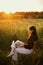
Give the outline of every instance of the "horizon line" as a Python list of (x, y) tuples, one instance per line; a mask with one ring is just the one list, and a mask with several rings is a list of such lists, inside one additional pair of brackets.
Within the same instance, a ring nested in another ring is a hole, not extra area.
[(43, 11), (20, 11), (10, 12), (0, 11), (1, 14), (2, 12), (5, 13), (11, 13), (22, 12), (43, 12)]

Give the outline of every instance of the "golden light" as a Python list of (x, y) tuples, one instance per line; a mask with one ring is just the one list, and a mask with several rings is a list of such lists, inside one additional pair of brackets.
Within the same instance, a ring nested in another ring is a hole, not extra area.
[(43, 11), (43, 5), (41, 5), (41, 2), (38, 2), (42, 0), (0, 0), (0, 11), (3, 11), (7, 13), (12, 12), (13, 13), (17, 11)]

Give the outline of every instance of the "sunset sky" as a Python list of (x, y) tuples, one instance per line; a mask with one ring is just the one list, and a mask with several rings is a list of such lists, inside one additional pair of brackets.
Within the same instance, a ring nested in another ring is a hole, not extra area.
[(11, 13), (18, 11), (26, 11), (24, 12), (29, 11), (43, 11), (43, 0), (0, 0), (0, 12), (4, 11), (5, 12), (13, 12)]

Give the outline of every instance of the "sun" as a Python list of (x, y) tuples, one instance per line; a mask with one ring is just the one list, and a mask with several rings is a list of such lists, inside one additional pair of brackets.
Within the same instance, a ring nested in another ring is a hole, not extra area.
[(16, 12), (17, 11), (6, 11), (8, 10), (4, 11), (6, 14), (12, 13), (12, 14)]

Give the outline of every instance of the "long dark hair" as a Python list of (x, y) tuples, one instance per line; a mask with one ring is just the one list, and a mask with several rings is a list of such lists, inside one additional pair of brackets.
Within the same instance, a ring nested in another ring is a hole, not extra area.
[(31, 26), (29, 29), (32, 31), (33, 31), (31, 35), (32, 36), (33, 36), (35, 40), (38, 40), (38, 35), (37, 34), (36, 27), (35, 26)]

